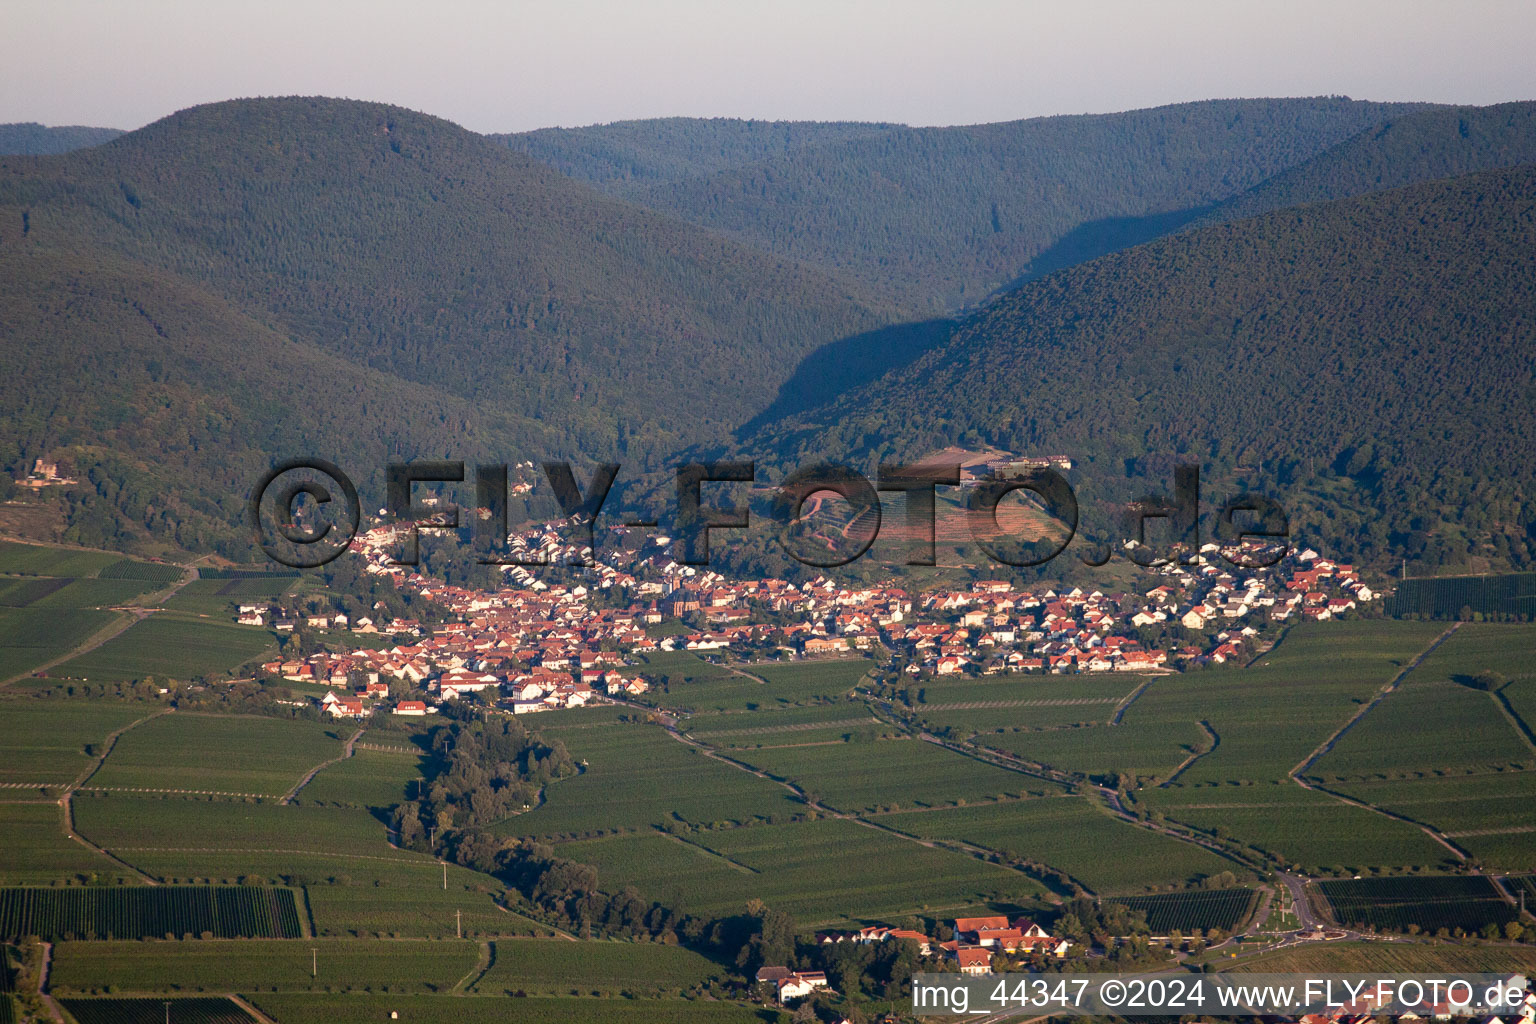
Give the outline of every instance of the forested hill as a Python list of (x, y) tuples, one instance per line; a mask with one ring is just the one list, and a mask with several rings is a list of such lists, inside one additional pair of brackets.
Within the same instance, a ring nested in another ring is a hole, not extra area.
[[(98, 249), (185, 277), (281, 331), (352, 362), (537, 420), (563, 441), (561, 453), (643, 458), (691, 439), (715, 438), (765, 406), (799, 359), (825, 342), (886, 324), (899, 315), (823, 272), (753, 251), (691, 226), (602, 195), (490, 140), (438, 119), (381, 104), (294, 98), (227, 102), (186, 110), (98, 148), (55, 157), (0, 159), (0, 251)], [(525, 443), (508, 437), (509, 457)]]
[[(885, 326), (903, 315), (827, 273), (749, 249), (690, 225), (603, 195), (491, 140), (431, 117), (377, 104), (317, 99), (235, 101), (190, 109), (98, 147), (58, 156), (0, 158), (0, 255), (5, 275), (0, 340), (6, 364), (0, 470), (19, 477), (37, 457), (61, 456), (88, 485), (69, 491), (77, 540), (117, 544), (146, 526), (162, 537), (214, 536), (222, 518), (229, 538), (243, 539), (238, 500), (258, 474), (249, 467), (292, 456), (345, 457), (363, 479), (397, 455), (514, 461), (545, 457), (616, 458), (637, 468), (690, 442), (716, 440), (765, 407), (802, 357), (828, 342)], [(193, 463), (218, 472), (165, 476)], [(144, 502), (153, 493), (176, 495), (176, 501)]]
[(822, 454), (861, 462), (916, 455), (951, 443), (990, 444), (1021, 453), (1066, 453), (1084, 462), (1079, 474), (1085, 503), (1107, 494), (1168, 490), (1171, 456), (1199, 461), (1215, 479), (1233, 480), (1236, 466), (1258, 468), (1246, 480), (1283, 500), (1297, 525), (1337, 554), (1368, 561), (1406, 556), (1433, 565), (1487, 558), (1494, 564), (1531, 565), (1536, 552), (1536, 416), (1536, 167), (1523, 165), (1287, 210), (1166, 238), (1031, 282), (977, 316), (931, 353), (807, 417), (766, 430), (743, 447), (793, 465)]
[(642, 187), (704, 175), (789, 155), (810, 146), (878, 135), (900, 126), (880, 123), (785, 121), (677, 117), (618, 122), (574, 128), (553, 128), (489, 136), (570, 176), (623, 196)]
[(339, 461), (365, 485), (378, 483), (384, 460), (411, 458), (505, 458), (505, 439), (515, 437), (555, 444), (540, 425), (494, 405), (482, 406), (435, 388), (352, 363), (274, 330), (271, 326), (185, 278), (100, 252), (7, 246), (0, 250), (0, 403), (0, 461), (13, 468), (38, 455), (62, 456), (83, 485), (70, 489), (61, 536), (92, 545), (128, 548), (150, 540), (239, 556), (244, 533), (235, 531), (252, 485), (276, 457), (319, 456)]
[(119, 129), (79, 126), (61, 126), (51, 127), (33, 122), (0, 124), (0, 155), (43, 155), (63, 153), (104, 143), (124, 134)]
[(933, 312), (977, 304), (1008, 283), (1163, 234), (1186, 223), (1201, 211), (1416, 105), (1358, 102), (1340, 98), (1211, 101), (1106, 115), (1052, 117), (995, 124), (945, 128), (894, 128), (871, 135), (810, 146), (756, 164), (626, 192), (630, 198), (704, 226), (723, 231), (777, 254), (849, 271), (908, 303)]
[(1536, 102), (1524, 101), (1484, 107), (1444, 107), (1413, 111), (1379, 124), (1215, 207), (1194, 222), (1195, 226), (1248, 217), (1304, 203), (1346, 198), (1388, 188), (1479, 171), (1536, 162)]

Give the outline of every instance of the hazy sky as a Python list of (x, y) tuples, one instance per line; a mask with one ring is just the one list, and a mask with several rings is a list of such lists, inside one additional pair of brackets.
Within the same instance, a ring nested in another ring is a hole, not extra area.
[(1359, 98), (1480, 103), (1536, 98), (1536, 4), (1528, 0), (1049, 0), (986, 0), (753, 2), (749, 0), (579, 0), (405, 3), (392, 0), (0, 0), (0, 120), (136, 127), (183, 107), (237, 96), (318, 94), (387, 101), (437, 114), (484, 132), (671, 115), (883, 120), (923, 124), (971, 123), (1059, 113), (1102, 112), (1211, 97), (1346, 94)]

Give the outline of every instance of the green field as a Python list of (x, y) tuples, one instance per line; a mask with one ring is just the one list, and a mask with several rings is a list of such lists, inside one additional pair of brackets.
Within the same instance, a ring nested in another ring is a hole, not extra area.
[(642, 828), (674, 820), (674, 815), (692, 823), (739, 821), (790, 815), (805, 810), (786, 789), (714, 760), (651, 725), (620, 725), (597, 728), (550, 731), (565, 742), (573, 757), (588, 762), (582, 774), (547, 786), (545, 805), (497, 824), (496, 831), (510, 835), (576, 836), (626, 828)]
[(738, 674), (723, 666), (712, 665), (686, 652), (662, 652), (647, 656), (644, 674), (652, 678), (664, 675), (670, 680), (667, 693), (655, 688), (638, 699), (642, 702), (672, 709), (697, 712), (764, 710), (800, 704), (812, 704), (836, 699), (846, 695), (869, 668), (869, 662), (861, 658), (741, 665)]
[(239, 625), (227, 620), (200, 617), (191, 613), (166, 610), (150, 616), (98, 648), (62, 664), (53, 674), (90, 680), (130, 680), (151, 677), (183, 680), (232, 672), (244, 664), (275, 648), (274, 634), (260, 627)]
[(964, 854), (930, 848), (850, 821), (832, 820), (709, 831), (676, 838), (650, 833), (560, 844), (561, 855), (596, 865), (601, 884), (609, 888), (632, 884), (644, 895), (690, 913), (705, 915), (738, 913), (754, 897), (792, 915), (803, 928), (861, 919), (880, 920), (924, 910), (937, 912), (999, 901), (1013, 902), (1041, 895), (1043, 888), (1023, 874), (983, 862)]
[(1358, 870), (1369, 867), (1433, 867), (1454, 857), (1450, 852), (1414, 826), (1339, 801), (1323, 793), (1304, 790), (1292, 783), (1268, 783), (1248, 786), (1209, 786), (1146, 790), (1139, 794), (1145, 803), (1174, 819), (1219, 836), (1228, 836), (1309, 871)]
[(478, 943), (469, 941), (319, 939), (183, 942), (61, 942), (54, 951), (50, 985), (65, 993), (95, 993), (112, 986), (130, 992), (341, 991), (435, 992), (448, 990), (473, 969), (479, 957)]
[(425, 755), (358, 749), (352, 757), (322, 769), (298, 794), (297, 803), (324, 803), (373, 808), (388, 808), (414, 797), (428, 760)]
[(129, 875), (123, 868), (82, 845), (67, 838), (64, 830), (61, 808), (54, 802), (36, 803), (0, 803), (0, 833), (6, 837), (0, 844), (0, 882), (8, 884), (34, 884), (71, 879), (78, 875), (100, 875), (109, 879)]
[(101, 568), (98, 577), (105, 579), (121, 579), (146, 581), (163, 585), (174, 583), (182, 577), (184, 570), (179, 566), (161, 563), (153, 563), (127, 559), (123, 559)]
[(1154, 724), (1138, 721), (1136, 725), (1098, 726), (980, 735), (974, 742), (1056, 769), (1090, 775), (1111, 775), (1123, 772), (1133, 776), (1166, 779), (1187, 759), (1210, 742), (1197, 724), (1175, 722)]
[(1405, 931), (1413, 926), (1432, 935), (1442, 928), (1453, 933), (1460, 930), (1472, 935), (1489, 923), (1500, 925), (1516, 918), (1517, 909), (1506, 902), (1493, 882), (1484, 876), (1432, 876), (1426, 877), (1371, 878), (1323, 881), (1319, 886), (1339, 922), (1348, 926), (1378, 928), (1384, 930)]
[(1423, 678), (1415, 670), (1402, 685), (1361, 719), (1330, 751), (1310, 767), (1307, 776), (1325, 781), (1416, 773), (1426, 765), (1449, 771), (1482, 770), (1511, 767), (1536, 768), (1536, 754), (1501, 711), (1493, 695), (1451, 682)]
[(278, 804), (274, 801), (260, 802), (143, 797), (113, 794), (77, 797), (74, 802), (76, 827), (94, 842), (133, 863), (139, 852), (183, 848), (205, 851), (286, 850), (349, 854), (406, 856), (385, 846), (385, 825), (363, 809)]
[(726, 974), (721, 965), (683, 947), (644, 943), (595, 941), (574, 943), (562, 940), (522, 940), (495, 942), (493, 959), (489, 969), (469, 990), (476, 995), (510, 995), (518, 991), (538, 995), (565, 995), (578, 986), (584, 995), (595, 989), (609, 996), (627, 992), (652, 995), (678, 993), (707, 983)]
[(234, 1002), (226, 998), (203, 997), (175, 998), (167, 1008), (163, 999), (71, 998), (60, 1002), (78, 1024), (159, 1024), (168, 1017), (176, 1024), (254, 1024), (254, 1019)]
[(299, 938), (303, 933), (293, 890), (287, 888), (182, 886), (88, 887), (41, 887), (0, 889), (0, 937), (13, 941), (28, 935), (50, 940), (101, 938), (135, 939), (201, 936), (208, 938)]
[(1464, 608), (1482, 614), (1529, 616), (1536, 613), (1536, 572), (1478, 576), (1412, 579), (1399, 582), (1393, 594), (1383, 605), (1387, 615), (1420, 614), (1442, 619), (1457, 618)]
[[(491, 893), (501, 889), (492, 879), (450, 865), (446, 890), (440, 886), (440, 866), (429, 863), (410, 863), (403, 872), (394, 864), (355, 861), (345, 867), (353, 873), (353, 885), (312, 884), (306, 890), (317, 934), (335, 936), (386, 936), (428, 938), (526, 936), (551, 934), (548, 928), (524, 916), (498, 908)], [(357, 877), (358, 871), (374, 877)]]
[(1150, 887), (1177, 884), (1226, 871), (1242, 871), (1237, 865), (1205, 849), (1163, 836), (1116, 818), (1081, 797), (1056, 797), (946, 810), (884, 816), (878, 822), (923, 838), (955, 840), (1047, 864), (1061, 870), (1097, 892), (1134, 892)]
[(777, 1024), (789, 1015), (750, 1006), (717, 1001), (526, 998), (509, 1005), (505, 998), (452, 998), (428, 996), (282, 995), (253, 995), (252, 1003), (283, 1024), (369, 1024), (390, 1019), (391, 1012), (399, 1012), (400, 1020), (420, 1024), (507, 1024), (510, 1019), (519, 1024), (737, 1024)]
[(1452, 971), (1481, 972), (1536, 971), (1536, 946), (1484, 946), (1365, 942), (1330, 942), (1296, 947), (1243, 960), (1226, 969), (1236, 972), (1309, 973), (1371, 973), (1385, 976)]
[(1176, 931), (1187, 935), (1197, 929), (1206, 932), (1217, 929), (1230, 933), (1248, 916), (1259, 896), (1255, 890), (1244, 887), (1154, 894), (1119, 898), (1115, 902), (1146, 915), (1148, 925), (1153, 934), (1166, 935)]
[(66, 610), (0, 607), (0, 679), (31, 672), (46, 662), (65, 655), (95, 634), (122, 617), (123, 613), (88, 610)]
[(849, 736), (871, 736), (895, 730), (876, 719), (864, 703), (841, 700), (836, 703), (769, 711), (718, 713), (691, 717), (685, 724), (690, 735), (716, 748), (782, 746), (839, 741)]
[(1008, 771), (918, 739), (737, 751), (732, 755), (778, 778), (787, 779), (826, 804), (844, 812), (936, 805), (1022, 795), (1048, 784), (1019, 773)]
[(0, 573), (43, 576), (80, 577), (91, 575), (121, 560), (122, 556), (109, 553), (0, 541)]
[(89, 783), (91, 787), (202, 791), (281, 796), (314, 767), (343, 753), (343, 740), (356, 726), (250, 716), (215, 716), (180, 712), (159, 717), (126, 733)]
[(145, 705), (97, 701), (20, 698), (0, 701), (0, 783), (68, 784), (92, 765), (94, 759), (85, 754), (85, 746), (95, 744), (100, 750), (111, 733), (152, 713), (156, 709)]
[(1509, 870), (1536, 870), (1536, 783), (1536, 772), (1502, 772), (1344, 783), (1336, 787), (1347, 795), (1436, 828), (1491, 867)]

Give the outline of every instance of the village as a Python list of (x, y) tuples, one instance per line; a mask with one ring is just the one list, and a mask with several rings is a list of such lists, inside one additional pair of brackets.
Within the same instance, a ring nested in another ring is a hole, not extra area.
[[(1323, 620), (1355, 613), (1378, 597), (1355, 570), (1304, 548), (1268, 568), (1236, 572), (1217, 561), (1212, 543), (1189, 566), (1173, 562), (1146, 572), (1150, 587), (1140, 594), (1106, 594), (1079, 588), (1028, 590), (1001, 579), (915, 592), (896, 583), (851, 585), (820, 576), (798, 584), (777, 578), (739, 580), (673, 560), (668, 537), (651, 537), (635, 550), (614, 544), (614, 555), (549, 582), (528, 566), (504, 566), (505, 587), (492, 591), (448, 585), (394, 562), (394, 552), (410, 526), (388, 525), (361, 533), (351, 544), (368, 573), (449, 610), (452, 620), (429, 626), (415, 620), (287, 610), (275, 604), (241, 604), (236, 621), (291, 633), (299, 625), (331, 636), (381, 635), (395, 641), (391, 646), (353, 646), (262, 664), (263, 672), (286, 680), (332, 687), (324, 708), (335, 717), (363, 718), (381, 710), (408, 717), (430, 714), (442, 703), (472, 694), (489, 707), (517, 714), (580, 706), (605, 697), (635, 697), (651, 689), (643, 658), (658, 651), (688, 651), (704, 657), (803, 659), (848, 657), (875, 652), (889, 655), (894, 679), (1018, 675), (1023, 686), (1033, 673), (1162, 672), (1244, 662), (1276, 631), (1293, 620)], [(513, 551), (558, 565), (592, 558), (564, 541), (556, 524), (513, 536)]]

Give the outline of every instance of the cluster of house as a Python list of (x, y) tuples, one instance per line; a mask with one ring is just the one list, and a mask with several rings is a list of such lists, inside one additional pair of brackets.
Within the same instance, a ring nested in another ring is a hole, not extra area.
[[(666, 536), (631, 545), (620, 527), (602, 560), (567, 543), (556, 524), (512, 536), (508, 547), (521, 559), (562, 564), (585, 558), (589, 568), (546, 580), (524, 565), (505, 566), (505, 585), (491, 592), (450, 585), (393, 562), (405, 527), (385, 525), (362, 533), (351, 544), (368, 571), (451, 610), (453, 620), (427, 630), (417, 621), (329, 612), (299, 615), (272, 605), (241, 605), (238, 621), (282, 627), (303, 620), (312, 628), (392, 635), (399, 643), (386, 649), (358, 649), (263, 665), (270, 674), (350, 691), (327, 707), (336, 716), (364, 716), (394, 680), (415, 689), (413, 703), (434, 703), (492, 690), (493, 701), (518, 714), (585, 704), (598, 695), (639, 695), (652, 684), (636, 671), (637, 656), (660, 650), (767, 652), (819, 658), (881, 646), (898, 656), (907, 675), (988, 675), (997, 673), (1151, 671), (1241, 658), (1267, 623), (1303, 616), (1326, 619), (1375, 598), (1354, 569), (1303, 549), (1269, 568), (1234, 573), (1215, 559), (1212, 544), (1192, 563), (1159, 566), (1155, 586), (1136, 596), (1075, 589), (1032, 591), (1001, 579), (915, 593), (897, 585), (848, 585), (823, 577), (799, 584), (776, 578), (729, 579), (709, 569), (678, 564)], [(693, 630), (658, 638), (645, 627), (682, 617)], [(1204, 635), (1193, 645), (1190, 632), (1163, 633), (1158, 627), (1174, 623)], [(626, 601), (593, 600), (619, 589)]]
[[(967, 974), (992, 974), (993, 956), (1029, 954), (1062, 958), (1067, 956), (1071, 945), (1067, 940), (1053, 937), (1042, 927), (1028, 918), (1009, 919), (1005, 916), (957, 918), (953, 923), (954, 938), (943, 942), (935, 942), (919, 931), (881, 926), (872, 926), (849, 932), (831, 932), (818, 934), (815, 941), (824, 945), (841, 943), (876, 944), (890, 941), (909, 940), (916, 944), (922, 957), (938, 956), (954, 962), (958, 971)], [(757, 972), (756, 981), (772, 988), (781, 1004), (792, 1002), (819, 990), (830, 990), (824, 972), (794, 971), (782, 966), (764, 966)]]
[(35, 489), (53, 486), (75, 485), (76, 479), (64, 475), (57, 462), (40, 458), (35, 460), (32, 470), (28, 475), (19, 478), (15, 481), (18, 486)]

